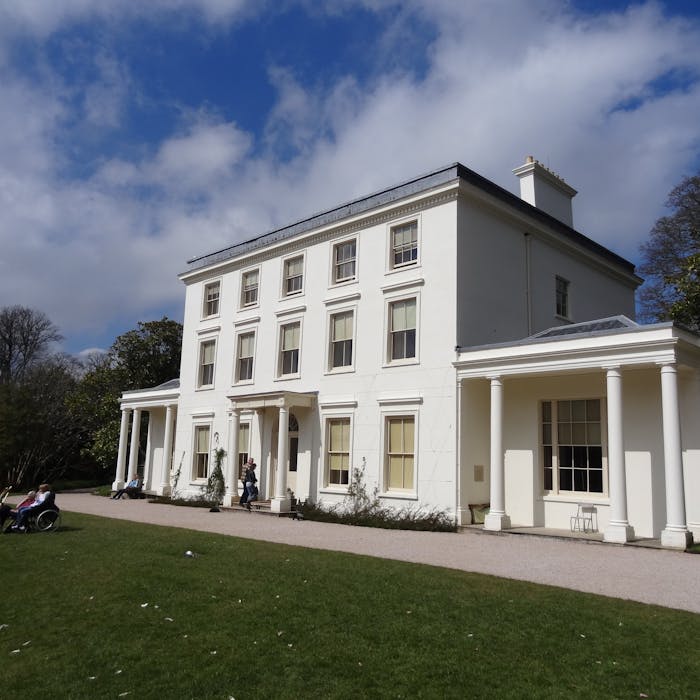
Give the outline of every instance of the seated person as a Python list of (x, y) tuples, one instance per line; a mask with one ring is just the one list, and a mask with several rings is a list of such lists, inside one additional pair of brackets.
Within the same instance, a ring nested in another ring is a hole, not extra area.
[(14, 508), (11, 506), (3, 503), (0, 507), (0, 527), (3, 526), (8, 517), (15, 519), (20, 508), (26, 507), (34, 503), (36, 494), (36, 491), (32, 490), (28, 492), (28, 493), (25, 499)]
[(40, 513), (41, 511), (54, 506), (55, 497), (49, 484), (44, 483), (39, 485), (34, 502), (26, 506), (18, 507), (15, 522), (11, 530), (25, 530), (27, 518), (31, 515)]
[(136, 497), (141, 493), (142, 483), (140, 477), (137, 475), (132, 475), (131, 479), (125, 487), (117, 491), (111, 498), (113, 499), (121, 499), (125, 492), (130, 497)]

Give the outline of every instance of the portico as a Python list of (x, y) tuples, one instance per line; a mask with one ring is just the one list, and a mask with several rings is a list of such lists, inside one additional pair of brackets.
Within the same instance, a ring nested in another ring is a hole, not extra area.
[[(179, 394), (179, 380), (173, 380), (151, 389), (124, 392), (120, 403), (121, 411), (120, 433), (116, 474), (112, 489), (117, 490), (123, 487), (127, 479), (139, 472), (139, 467), (143, 465), (143, 489), (160, 495), (169, 495), (171, 488), (171, 476), (173, 449)], [(142, 465), (140, 463), (142, 418), (144, 414), (148, 415), (146, 444)]]
[[(239, 462), (237, 456), (241, 454), (239, 442), (242, 415), (248, 416), (253, 424), (251, 434), (256, 439), (250, 455), (256, 451), (263, 468), (258, 476), (262, 486), (261, 490), (270, 500), (271, 512), (286, 513), (291, 511), (291, 493), (288, 487), (288, 478), (291, 466), (296, 471), (296, 454), (290, 464), (290, 416), (294, 416), (293, 411), (307, 414), (316, 404), (316, 392), (305, 393), (281, 391), (243, 395), (229, 396), (229, 456), (226, 478), (227, 503), (232, 504), (237, 500), (239, 492), (237, 466)], [(296, 449), (297, 442), (292, 444), (292, 449)], [(297, 423), (298, 432), (297, 417), (292, 420)]]
[[(520, 342), (460, 350), (456, 363), (460, 400), (459, 513), (466, 514), (466, 504), (480, 501), (471, 494), (485, 488), (472, 477), (472, 464), (487, 462), (489, 511), (483, 528), (498, 531), (514, 526), (567, 528), (578, 503), (594, 506), (605, 541), (623, 543), (640, 536), (660, 538), (664, 547), (685, 548), (700, 531), (700, 511), (687, 493), (700, 487), (700, 441), (692, 424), (700, 415), (698, 380), (700, 369), (700, 339), (668, 323), (642, 327), (622, 316), (587, 323), (559, 327)], [(481, 421), (470, 419), (481, 411), (489, 416)], [(688, 423), (684, 431), (680, 416)]]

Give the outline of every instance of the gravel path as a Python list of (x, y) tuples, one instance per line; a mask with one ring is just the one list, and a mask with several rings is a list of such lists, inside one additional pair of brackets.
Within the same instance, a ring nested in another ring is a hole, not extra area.
[(62, 510), (168, 526), (172, 526), (305, 547), (339, 551), (438, 566), (545, 584), (700, 613), (700, 556), (665, 550), (576, 541), (534, 536), (465, 531), (455, 534), (381, 530), (272, 517), (259, 514), (228, 510), (211, 514), (205, 509), (152, 504), (144, 500), (114, 500), (78, 493), (59, 495), (58, 502)]

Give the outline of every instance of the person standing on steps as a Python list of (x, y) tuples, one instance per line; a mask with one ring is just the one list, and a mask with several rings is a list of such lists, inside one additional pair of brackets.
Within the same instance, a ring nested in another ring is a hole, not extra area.
[(256, 485), (257, 481), (257, 477), (255, 473), (256, 465), (251, 457), (248, 461), (248, 467), (245, 476), (245, 492), (247, 497), (245, 502), (249, 511), (251, 501), (256, 500), (258, 495), (258, 489)]

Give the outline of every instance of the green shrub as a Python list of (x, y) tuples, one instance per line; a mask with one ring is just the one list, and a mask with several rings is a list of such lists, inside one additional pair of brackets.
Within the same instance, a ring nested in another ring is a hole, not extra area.
[(390, 529), (454, 532), (458, 529), (455, 522), (448, 512), (438, 509), (428, 509), (412, 506), (396, 510), (381, 504), (376, 486), (370, 495), (365, 484), (364, 470), (356, 467), (353, 471), (348, 493), (343, 502), (329, 507), (309, 502), (297, 504), (297, 510), (305, 519), (342, 524)]

